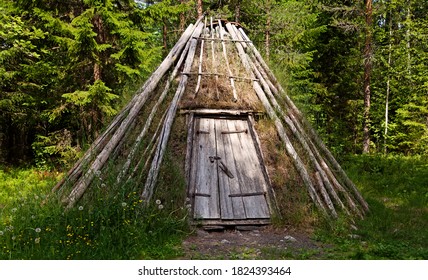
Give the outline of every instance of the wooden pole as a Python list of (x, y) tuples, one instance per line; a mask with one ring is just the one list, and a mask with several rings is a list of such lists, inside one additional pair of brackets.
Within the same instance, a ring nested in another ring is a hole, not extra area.
[[(211, 16), (210, 20), (212, 39), (213, 39), (211, 42), (212, 58), (212, 62), (213, 72), (216, 73), (217, 73), (217, 65), (215, 53), (215, 45), (214, 41), (215, 37), (215, 30), (213, 27), (213, 19)], [(219, 93), (218, 89), (219, 79), (218, 75), (215, 75), (215, 83), (216, 99), (218, 102), (219, 98)]]
[(230, 77), (230, 83), (232, 88), (233, 96), (233, 102), (237, 102), (238, 96), (237, 98), (237, 93), (234, 80), (232, 70), (231, 72), (229, 61), (227, 54), (226, 46), (224, 41), (223, 34), (224, 30), (221, 24), (221, 20), (218, 20), (219, 26), (220, 37), (223, 50), (223, 54), (226, 64), (227, 69)]
[[(172, 125), (175, 117), (179, 101), (184, 92), (188, 79), (188, 75), (182, 75), (181, 79), (174, 97), (170, 105), (160, 136), (161, 141), (159, 143), (154, 156), (151, 167), (149, 171), (142, 195), (141, 196), (143, 200), (147, 203), (149, 202), (152, 196), (154, 187), (156, 183), (162, 161), (166, 148), (171, 130)], [(189, 72), (192, 66), (196, 48), (197, 43), (197, 39), (191, 39), (190, 47), (189, 50), (184, 67), (184, 72)], [(199, 36), (202, 31), (203, 25), (202, 23), (199, 23), (195, 29), (194, 36)]]
[[(197, 84), (195, 90), (194, 98), (196, 98), (197, 95), (199, 90), (202, 77), (201, 72), (202, 74), (202, 67), (204, 51), (204, 45), (205, 41), (203, 39), (201, 42), (200, 53), (198, 69), (198, 74)], [(205, 18), (204, 30), (203, 35), (205, 35), (205, 30), (207, 23), (207, 19)]]
[(72, 208), (81, 197), (94, 178), (96, 172), (100, 170), (108, 159), (110, 154), (115, 148), (125, 133), (132, 122), (140, 111), (145, 102), (148, 98), (150, 93), (154, 90), (160, 80), (176, 59), (178, 55), (183, 49), (198, 24), (195, 26), (189, 26), (165, 59), (154, 73), (146, 82), (143, 90), (139, 92), (134, 105), (130, 110), (129, 113), (112, 136), (110, 140), (97, 156), (83, 177), (76, 184), (76, 185), (67, 198), (67, 209)]
[[(297, 123), (301, 123), (306, 130), (309, 136), (314, 142), (320, 150), (336, 172), (337, 176), (341, 178), (344, 182), (343, 186), (347, 187), (355, 197), (363, 209), (363, 213), (369, 211), (368, 205), (358, 190), (355, 185), (349, 178), (340, 165), (325, 145), (319, 136), (309, 123), (304, 117), (300, 110), (296, 107), (294, 103), (286, 93), (273, 74), (254, 45), (250, 42), (248, 44), (253, 53), (257, 59), (261, 64), (264, 70), (268, 75), (271, 81), (273, 81), (275, 85), (279, 90), (277, 94), (281, 93), (285, 100), (288, 114), (292, 118), (293, 122)], [(243, 28), (238, 29), (245, 40), (250, 41), (248, 37), (242, 29)]]
[(178, 71), (182, 64), (187, 54), (190, 45), (188, 40), (185, 48), (180, 57), (180, 58), (165, 85), (164, 89), (156, 103), (153, 107), (151, 112), (146, 121), (143, 129), (137, 138), (132, 148), (122, 169), (117, 178), (117, 182), (120, 182), (124, 175), (125, 176), (134, 157), (140, 143), (146, 134), (148, 130), (159, 107), (162, 103), (166, 97), (169, 90), (171, 86), (172, 81), (174, 80), (178, 73)]

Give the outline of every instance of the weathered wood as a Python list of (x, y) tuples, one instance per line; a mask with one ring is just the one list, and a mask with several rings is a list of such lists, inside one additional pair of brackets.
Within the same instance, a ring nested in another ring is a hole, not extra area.
[(148, 98), (150, 93), (153, 91), (162, 77), (175, 61), (179, 53), (180, 53), (191, 36), (196, 27), (189, 26), (165, 59), (152, 75), (146, 82), (142, 91), (137, 93), (138, 95), (133, 106), (126, 117), (122, 122), (102, 151), (96, 157), (82, 179), (76, 185), (68, 197), (67, 202), (67, 209), (72, 208), (81, 197), (93, 179), (95, 175), (103, 166), (109, 157), (110, 154), (115, 148), (126, 132), (130, 125), (134, 120), (138, 114)]
[(194, 137), (193, 139), (194, 131), (194, 113), (190, 113), (188, 118), (187, 129), (186, 151), (185, 164), (185, 169), (186, 183), (188, 187), (190, 184), (190, 175), (191, 163), (192, 155), (193, 143)]
[(262, 86), (270, 101), (274, 108), (277, 112), (284, 120), (290, 130), (297, 139), (307, 154), (312, 165), (319, 175), (322, 180), (322, 184), (317, 184), (322, 192), (325, 201), (334, 216), (338, 216), (336, 212), (329, 196), (325, 192), (324, 188), (328, 189), (328, 193), (332, 196), (334, 200), (340, 207), (346, 211), (346, 208), (341, 200), (337, 194), (332, 184), (324, 171), (321, 167), (312, 150), (306, 140), (303, 133), (302, 133), (297, 129), (292, 121), (288, 116), (283, 110), (276, 100), (271, 91), (268, 85), (257, 68), (257, 67), (252, 61), (251, 63), (254, 72), (261, 82)]
[(189, 75), (208, 76), (214, 76), (219, 77), (219, 76), (223, 77), (232, 78), (236, 80), (249, 81), (258, 81), (258, 79), (254, 78), (245, 77), (239, 76), (232, 76), (220, 73), (213, 73), (199, 72), (201, 73), (195, 72), (183, 72), (181, 73), (185, 75)]
[[(363, 209), (364, 212), (368, 212), (369, 208), (367, 203), (353, 182), (352, 182), (326, 146), (317, 133), (305, 118), (301, 112), (294, 103), (284, 90), (259, 53), (252, 43), (250, 43), (251, 48), (254, 53), (266, 72), (279, 90), (282, 95), (285, 98), (286, 104), (289, 108), (289, 114), (297, 119), (296, 121), (300, 121), (307, 131), (309, 135), (313, 140), (324, 155), (324, 156), (333, 167), (336, 171), (336, 173), (344, 182), (343, 186), (346, 186), (355, 197)], [(245, 39), (249, 38), (241, 28), (239, 30)]]
[[(263, 193), (263, 195), (251, 196), (243, 196), (243, 198), (247, 219), (258, 218), (270, 218), (269, 208), (264, 194), (267, 189), (267, 187), (260, 164), (261, 164), (257, 157), (257, 154), (251, 135), (243, 133), (239, 134), (229, 134), (234, 152), (233, 154), (235, 158), (236, 168), (240, 171), (237, 176), (242, 180), (241, 189), (241, 193)], [(247, 129), (248, 131), (248, 124), (246, 120), (234, 120), (228, 122), (229, 127), (229, 131), (239, 131)]]
[[(219, 185), (220, 199), (221, 215), (222, 219), (244, 219), (246, 218), (244, 206), (242, 198), (230, 198), (230, 194), (237, 194), (241, 193), (239, 182), (236, 178), (231, 178), (220, 172), (219, 177)], [(217, 154), (221, 159), (229, 168), (231, 173), (235, 174), (239, 173), (236, 169), (230, 138), (224, 135), (218, 133), (223, 130), (228, 129), (227, 124), (228, 120), (222, 119), (217, 119), (216, 121)]]
[[(333, 186), (340, 191), (343, 192), (343, 189), (340, 184), (336, 184), (337, 180), (333, 177), (328, 174), (330, 172), (326, 171), (324, 165), (320, 171), (322, 178), (326, 183), (328, 187), (330, 192), (341, 207), (344, 208), (343, 204), (335, 192)], [(268, 72), (270, 73), (269, 77), (273, 77), (276, 84), (280, 87), (279, 83), (276, 80), (274, 76), (270, 71), (260, 54), (257, 51), (254, 46), (250, 43), (253, 49), (253, 54), (258, 58), (258, 62), (265, 66), (261, 68), (264, 74)], [(297, 109), (293, 103), (292, 108), (287, 110), (288, 115), (291, 119), (294, 124), (299, 128), (299, 134), (305, 136), (306, 132), (300, 129), (300, 124), (294, 116), (293, 112)], [(359, 212), (352, 200), (346, 192), (344, 192), (347, 201), (351, 209), (355, 212)], [(275, 89), (272, 84), (273, 83), (268, 82), (268, 88)], [(241, 34), (244, 38), (248, 38), (242, 30), (241, 29)], [(284, 94), (286, 97), (288, 103), (292, 102), (290, 98)], [(329, 177), (333, 182), (332, 184), (329, 180)], [(315, 156), (319, 159), (323, 157), (318, 157), (318, 155)], [(312, 150), (318, 152), (316, 148)], [(320, 170), (319, 164), (318, 166), (317, 170)], [(276, 95), (278, 92), (276, 89)]]
[(271, 221), (270, 219), (258, 219), (246, 220), (248, 219), (242, 220), (227, 220), (220, 219), (216, 220), (197, 220), (191, 221), (191, 224), (196, 226), (201, 225), (210, 228), (214, 226), (232, 226), (243, 225), (247, 226), (251, 225), (253, 226), (257, 225), (259, 226), (268, 225), (272, 222)]
[[(223, 33), (224, 31), (221, 24), (221, 22), (219, 19), (219, 27), (220, 37), (222, 41), (221, 44), (222, 44), (223, 54), (226, 63), (226, 67), (230, 77), (234, 76), (230, 68), (230, 65), (227, 53), (227, 51), (225, 43), (223, 40)], [(233, 96), (233, 102), (236, 102), (238, 98), (234, 80), (233, 78), (230, 78), (230, 82), (232, 90)]]
[(276, 105), (274, 106), (283, 117), (289, 127), (308, 153), (316, 169), (321, 175), (323, 180), (326, 184), (335, 199), (343, 210), (348, 213), (348, 211), (334, 190), (339, 191), (345, 198), (349, 207), (353, 212), (362, 217), (362, 214), (349, 194), (337, 180), (335, 176), (320, 154), (317, 147), (314, 145), (313, 141), (309, 138), (299, 122), (295, 120), (294, 116), (291, 114), (286, 115), (284, 111), (279, 106), (270, 90), (272, 90), (272, 85), (271, 83), (267, 85), (268, 78), (261, 66), (257, 61), (253, 61), (258, 71), (257, 75), (261, 75), (263, 87), (268, 94), (270, 98)]
[(216, 156), (216, 145), (215, 124), (213, 119), (208, 119), (204, 118), (198, 120), (198, 129), (210, 131), (210, 134), (197, 134), (197, 141), (194, 146), (195, 162), (196, 163), (194, 176), (192, 179), (192, 183), (194, 183), (194, 193), (202, 193), (211, 195), (209, 197), (203, 196), (198, 196), (194, 198), (194, 210), (193, 217), (197, 219), (201, 218), (206, 219), (217, 219), (221, 218), (220, 214), (218, 185), (218, 174), (217, 163), (209, 161), (209, 156)]
[[(160, 130), (165, 118), (167, 112), (165, 111), (158, 123), (158, 124), (155, 131), (141, 156), (138, 162), (134, 167), (132, 171), (129, 175), (127, 179), (127, 183), (135, 175), (139, 168), (141, 170), (140, 174), (143, 174), (144, 170), (146, 170), (146, 165), (148, 160), (152, 158), (154, 151), (154, 150), (158, 143)], [(145, 163), (142, 168), (141, 165), (144, 159), (146, 159), (146, 163)]]
[(232, 38), (233, 39), (237, 41), (235, 45), (238, 50), (238, 54), (241, 59), (241, 61), (244, 65), (244, 69), (245, 68), (247, 72), (249, 72), (250, 66), (248, 63), (247, 55), (242, 44), (238, 42), (239, 40), (240, 41), (237, 34), (236, 34), (235, 30), (231, 24), (227, 22), (226, 27), (227, 29)]
[(250, 42), (252, 41), (242, 40), (226, 39), (213, 38), (199, 37), (193, 37), (194, 39), (206, 41), (210, 41), (210, 42), (212, 41), (217, 42), (215, 41), (222, 42), (220, 41), (229, 42), (234, 42), (232, 43), (239, 42), (243, 43)]
[[(215, 53), (215, 47), (214, 40), (211, 41), (212, 59), (212, 64), (213, 72), (217, 72), (217, 65)], [(218, 75), (215, 75), (215, 94), (216, 100), (219, 100), (219, 95), (218, 86), (219, 82)], [(215, 39), (215, 30), (213, 27), (213, 19), (211, 16), (210, 20), (212, 39)]]
[(315, 177), (318, 184), (315, 184), (315, 186), (318, 186), (319, 191), (321, 194), (327, 207), (330, 211), (333, 217), (337, 218), (338, 216), (332, 201), (331, 200), (328, 194), (324, 185), (324, 183), (320, 175), (319, 176), (319, 172), (315, 172)]
[(248, 117), (248, 122), (249, 130), (253, 139), (259, 160), (261, 164), (262, 171), (268, 186), (266, 191), (268, 196), (267, 198), (267, 202), (271, 213), (275, 213), (280, 216), (280, 210), (279, 212), (278, 204), (275, 193), (272, 187), (272, 183), (265, 163), (266, 162), (262, 151), (261, 144), (260, 140), (256, 132), (255, 127), (255, 122), (254, 118), (251, 113)]
[[(93, 156), (97, 151), (105, 146), (107, 138), (115, 131), (131, 107), (131, 103), (130, 101), (112, 121), (106, 130), (92, 143), (90, 147), (85, 153), (82, 158), (80, 158), (62, 179), (53, 187), (51, 191), (54, 192), (58, 191), (65, 183), (72, 183), (76, 182), (80, 175), (82, 174), (84, 165), (87, 163), (91, 156)], [(131, 101), (133, 101), (136, 97), (135, 95)]]
[(178, 73), (178, 71), (182, 64), (188, 52), (190, 45), (188, 41), (180, 57), (180, 58), (167, 81), (163, 91), (155, 104), (152, 109), (151, 113), (147, 118), (144, 126), (142, 130), (136, 139), (132, 148), (128, 155), (127, 159), (123, 166), (121, 171), (117, 177), (118, 184), (126, 174), (132, 161), (134, 158), (140, 144), (140, 143), (147, 133), (150, 126), (153, 120), (158, 109), (165, 99), (171, 86), (172, 81), (174, 80)]
[[(307, 188), (308, 191), (311, 198), (314, 202), (317, 207), (326, 212), (326, 210), (320, 198), (308, 173), (304, 164), (295, 150), (291, 142), (286, 134), (285, 129), (283, 125), (279, 119), (276, 112), (272, 107), (266, 96), (266, 95), (259, 82), (253, 82), (253, 87), (255, 91), (270, 117), (274, 122), (281, 140), (284, 142), (287, 153), (288, 153)], [(253, 75), (256, 74), (255, 68), (253, 67), (250, 68), (251, 63), (247, 55), (242, 48), (238, 48), (238, 52), (243, 62), (245, 68), (252, 73), (254, 71)], [(237, 38), (235, 33), (233, 31), (231, 35), (233, 39)]]
[[(200, 54), (199, 60), (198, 71), (199, 74), (202, 73), (202, 67), (204, 51), (204, 45), (205, 41), (201, 41)], [(194, 97), (195, 99), (197, 95), (199, 90), (202, 76), (200, 75), (198, 75), (197, 84), (195, 90)], [(204, 30), (204, 32), (207, 24), (206, 21), (208, 19), (205, 19)]]
[[(159, 144), (153, 159), (151, 167), (149, 171), (142, 195), (141, 195), (144, 201), (149, 202), (153, 193), (153, 190), (156, 183), (159, 172), (160, 167), (167, 144), (177, 109), (179, 100), (180, 100), (184, 92), (188, 79), (187, 75), (182, 75), (181, 79), (176, 92), (168, 110), (168, 112), (165, 120), (165, 124), (163, 128), (160, 136), (162, 140)], [(191, 39), (191, 43), (184, 67), (184, 72), (189, 71), (193, 63), (197, 42), (195, 39)], [(202, 23), (198, 23), (193, 35), (194, 36), (199, 36), (202, 31), (203, 25)]]
[(305, 185), (312, 200), (319, 209), (326, 213), (327, 213), (326, 209), (322, 203), (321, 199), (316, 191), (304, 164), (295, 150), (288, 137), (286, 134), (285, 129), (266, 97), (264, 92), (258, 82), (254, 82), (253, 86), (258, 96), (266, 110), (270, 118), (273, 120), (279, 136), (285, 145), (286, 150), (293, 162)]
[(252, 114), (261, 114), (265, 113), (261, 111), (243, 110), (239, 110), (219, 109), (208, 109), (202, 108), (204, 109), (184, 110), (183, 109), (178, 112), (181, 114), (188, 114), (192, 113), (200, 115), (231, 115), (236, 116)]

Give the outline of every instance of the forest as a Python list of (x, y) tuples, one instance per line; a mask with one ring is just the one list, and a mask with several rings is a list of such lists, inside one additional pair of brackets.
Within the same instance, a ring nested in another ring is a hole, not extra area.
[(427, 4), (422, 1), (401, 0), (379, 1), (339, 1), (315, 0), (296, 1), (284, 0), (253, 1), (249, 0), (217, 1), (98, 1), (1, 1), (0, 50), (0, 108), (0, 162), (7, 164), (29, 163), (50, 167), (60, 167), (74, 161), (78, 155), (130, 98), (140, 83), (155, 69), (168, 49), (172, 46), (187, 25), (195, 20), (200, 12), (197, 7), (222, 18), (241, 23), (279, 76), (287, 91), (306, 113), (308, 117), (330, 147), (335, 153), (376, 153), (413, 155), (425, 153), (428, 141), (427, 72)]
[[(428, 245), (424, 238), (428, 223), (427, 210), (428, 86), (428, 2), (413, 0), (167, 0), (160, 1), (148, 0), (0, 0), (0, 188), (0, 244), (4, 249), (0, 259), (31, 258), (75, 259), (82, 258), (173, 258), (180, 255), (175, 246), (188, 229), (182, 222), (181, 212), (167, 209), (179, 217), (166, 213), (159, 213), (156, 205), (148, 210), (138, 208), (139, 200), (123, 192), (108, 198), (111, 205), (120, 205), (119, 209), (111, 207), (98, 212), (93, 210), (108, 204), (106, 199), (93, 207), (86, 218), (82, 214), (86, 208), (80, 206), (64, 216), (63, 209), (52, 202), (42, 210), (38, 201), (49, 196), (45, 194), (83, 154), (159, 65), (189, 24), (194, 23), (203, 13), (232, 22), (237, 22), (245, 30), (273, 71), (287, 94), (291, 97), (362, 192), (372, 209), (367, 219), (359, 224), (357, 235), (339, 221), (318, 225), (317, 240), (336, 244), (333, 252), (327, 252), (322, 258), (373, 258), (427, 259)], [(285, 255), (263, 255), (271, 258), (318, 258), (315, 252), (289, 253)], [(313, 226), (314, 217), (302, 217), (296, 214), (290, 223), (299, 228)], [(28, 225), (17, 226), (17, 215), (40, 224), (27, 237)], [(41, 232), (53, 236), (40, 249)], [(150, 220), (136, 221), (149, 210)], [(112, 248), (112, 240), (123, 239), (118, 247)], [(34, 196), (27, 208), (21, 200)], [(347, 240), (351, 234), (366, 240)], [(178, 181), (172, 165), (173, 174), (167, 180)], [(144, 247), (145, 251), (137, 251), (135, 246)], [(51, 248), (46, 256), (43, 248)], [(41, 215), (32, 215), (35, 208)]]

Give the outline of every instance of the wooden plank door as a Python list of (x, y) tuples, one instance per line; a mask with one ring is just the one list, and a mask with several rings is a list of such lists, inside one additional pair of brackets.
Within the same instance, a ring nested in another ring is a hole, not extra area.
[(254, 219), (269, 219), (270, 213), (266, 198), (266, 193), (268, 186), (262, 171), (262, 168), (250, 130), (247, 119), (195, 118), (193, 152), (192, 150), (191, 186), (194, 191), (194, 218), (201, 219), (239, 220)]

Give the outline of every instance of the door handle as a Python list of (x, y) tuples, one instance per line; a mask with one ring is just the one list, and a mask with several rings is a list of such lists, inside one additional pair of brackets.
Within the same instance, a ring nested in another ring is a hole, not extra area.
[(209, 156), (210, 162), (213, 163), (214, 163), (215, 160), (221, 160), (221, 157), (215, 156)]
[(228, 169), (222, 161), (220, 161), (219, 164), (220, 169), (230, 178), (233, 179), (234, 177), (230, 170)]

